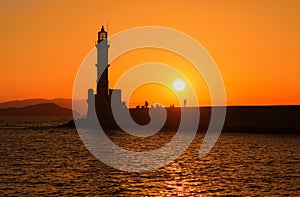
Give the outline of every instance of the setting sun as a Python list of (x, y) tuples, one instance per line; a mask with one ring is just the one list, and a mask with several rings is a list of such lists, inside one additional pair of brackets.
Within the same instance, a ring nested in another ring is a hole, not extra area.
[(175, 89), (173, 90), (180, 91), (184, 90), (186, 85), (184, 81), (180, 79), (178, 79), (174, 81), (172, 85), (172, 87)]

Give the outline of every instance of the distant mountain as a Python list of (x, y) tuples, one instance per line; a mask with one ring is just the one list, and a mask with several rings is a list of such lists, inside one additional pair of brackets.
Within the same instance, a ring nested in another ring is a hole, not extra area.
[(54, 103), (62, 107), (68, 108), (71, 109), (72, 107), (72, 99), (56, 98), (58, 99), (43, 99), (39, 98), (37, 99), (33, 99), (17, 100), (0, 103), (0, 108), (7, 108), (14, 107), (18, 108), (25, 107), (27, 106), (40, 104), (45, 103)]
[(0, 116), (73, 116), (72, 110), (70, 109), (64, 108), (59, 106), (54, 103), (44, 103), (42, 104), (32, 105), (24, 107), (18, 108), (14, 107), (10, 108), (0, 109)]
[[(39, 98), (37, 99), (31, 99), (19, 100), (11, 101), (0, 103), (0, 109), (9, 108), (20, 108), (33, 105), (48, 103), (54, 103), (59, 106), (63, 108), (73, 109), (72, 108), (72, 99), (59, 98), (53, 99), (43, 99)], [(77, 106), (76, 110), (82, 115), (85, 115), (87, 111), (87, 104), (85, 100), (75, 100), (76, 106)]]

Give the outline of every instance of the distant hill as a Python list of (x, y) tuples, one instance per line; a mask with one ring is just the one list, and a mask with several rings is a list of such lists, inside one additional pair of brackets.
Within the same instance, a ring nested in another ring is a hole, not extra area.
[(18, 108), (14, 107), (2, 109), (0, 109), (0, 116), (73, 116), (72, 110), (70, 109), (64, 108), (59, 106), (54, 103), (44, 103), (42, 104), (32, 105)]
[(27, 106), (40, 104), (45, 103), (54, 103), (62, 107), (63, 107), (67, 108), (72, 109), (72, 99), (56, 98), (58, 99), (45, 99), (39, 98), (37, 99), (33, 99), (17, 100), (0, 103), (0, 108), (9, 108), (13, 107), (18, 108), (25, 107)]
[[(59, 106), (63, 108), (73, 109), (72, 108), (72, 99), (59, 98), (53, 99), (45, 99), (40, 98), (36, 99), (33, 99), (17, 100), (5, 102), (0, 103), (0, 109), (11, 108), (21, 108), (23, 107), (35, 105), (47, 103), (54, 103)], [(82, 115), (86, 114), (87, 110), (87, 104), (85, 100), (76, 100), (76, 106), (80, 106), (80, 109), (77, 109), (80, 114)]]

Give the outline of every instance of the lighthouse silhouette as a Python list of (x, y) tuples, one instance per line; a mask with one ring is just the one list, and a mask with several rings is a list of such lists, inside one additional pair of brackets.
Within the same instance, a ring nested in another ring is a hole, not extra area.
[(101, 29), (98, 33), (98, 38), (95, 45), (97, 49), (97, 64), (95, 65), (97, 68), (97, 77), (96, 81), (97, 87), (96, 89), (97, 91), (95, 95), (93, 89), (88, 89), (88, 98), (87, 100), (88, 104), (87, 119), (94, 121), (95, 115), (96, 114), (99, 121), (103, 127), (110, 127), (111, 125), (115, 125), (115, 123), (112, 112), (111, 107), (111, 103), (112, 94), (114, 94), (114, 102), (119, 102), (121, 105), (121, 89), (109, 89), (108, 70), (109, 66), (108, 61), (108, 51), (109, 47), (108, 40), (108, 33), (104, 29), (103, 25)]

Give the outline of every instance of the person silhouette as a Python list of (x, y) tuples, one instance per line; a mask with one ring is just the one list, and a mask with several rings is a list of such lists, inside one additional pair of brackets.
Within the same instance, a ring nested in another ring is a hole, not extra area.
[(149, 102), (145, 101), (145, 108), (148, 108), (148, 103)]

